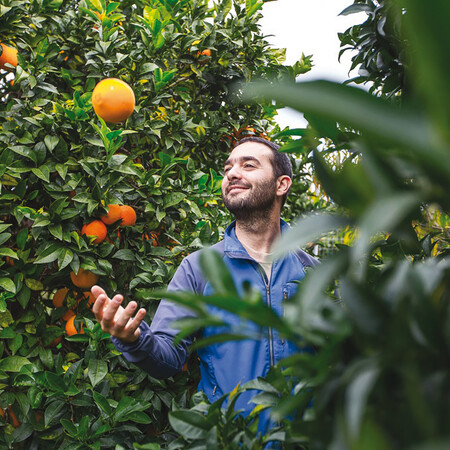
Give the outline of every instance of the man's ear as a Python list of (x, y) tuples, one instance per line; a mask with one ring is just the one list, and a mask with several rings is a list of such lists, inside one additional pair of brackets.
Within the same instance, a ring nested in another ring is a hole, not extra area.
[(290, 177), (286, 175), (283, 175), (278, 178), (277, 183), (277, 195), (282, 197), (283, 196), (288, 192), (292, 184), (292, 181)]

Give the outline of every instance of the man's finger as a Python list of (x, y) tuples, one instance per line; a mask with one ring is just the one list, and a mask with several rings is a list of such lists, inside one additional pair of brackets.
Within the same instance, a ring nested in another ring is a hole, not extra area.
[(107, 296), (107, 295), (104, 289), (97, 285), (95, 285), (91, 287), (91, 293), (95, 296), (93, 297), (98, 298), (98, 296), (103, 294), (103, 295)]
[(113, 327), (118, 331), (121, 331), (127, 324), (128, 323), (137, 307), (137, 303), (133, 301), (131, 301), (126, 307), (125, 309), (116, 315)]
[(147, 311), (143, 308), (141, 308), (136, 314), (134, 318), (130, 321), (128, 323), (125, 329), (130, 334), (134, 334), (135, 332), (138, 328), (145, 317)]
[(96, 299), (92, 308), (92, 310), (97, 320), (100, 321), (103, 319), (103, 314), (105, 306), (109, 303), (109, 300), (105, 294), (100, 294)]
[(103, 314), (102, 325), (109, 328), (113, 325), (114, 319), (116, 314), (120, 307), (123, 300), (123, 296), (119, 294), (114, 296), (106, 307), (104, 307)]

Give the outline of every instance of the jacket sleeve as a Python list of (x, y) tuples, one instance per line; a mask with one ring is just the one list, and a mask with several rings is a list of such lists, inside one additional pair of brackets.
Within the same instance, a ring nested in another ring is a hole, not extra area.
[[(170, 377), (180, 371), (187, 359), (189, 352), (189, 347), (193, 340), (193, 336), (184, 339), (175, 347), (173, 341), (179, 330), (172, 327), (172, 322), (184, 318), (195, 316), (195, 312), (164, 299), (160, 302), (150, 327), (146, 322), (142, 322), (140, 326), (141, 333), (139, 339), (131, 344), (127, 344), (114, 337), (111, 338), (115, 346), (124, 356), (127, 360), (137, 365), (155, 378), (161, 379)], [(168, 291), (190, 291), (199, 293), (203, 292), (204, 280), (198, 265), (198, 256), (194, 253), (182, 261), (168, 287)]]

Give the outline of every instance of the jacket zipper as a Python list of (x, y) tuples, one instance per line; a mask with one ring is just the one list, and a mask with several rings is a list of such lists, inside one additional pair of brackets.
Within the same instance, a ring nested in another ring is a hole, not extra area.
[[(263, 271), (262, 267), (257, 263), (258, 269), (261, 275), (266, 288), (267, 305), (270, 309), (271, 307), (271, 303), (270, 288), (266, 275)], [(274, 359), (273, 338), (273, 329), (272, 327), (268, 327), (269, 346), (270, 364), (272, 367), (275, 364)]]
[[(284, 303), (286, 302), (287, 298), (287, 293), (285, 290), (283, 293), (283, 298), (282, 313), (284, 318), (285, 316), (285, 307)], [(284, 336), (281, 341), (282, 345), (284, 345), (285, 341), (285, 340)]]

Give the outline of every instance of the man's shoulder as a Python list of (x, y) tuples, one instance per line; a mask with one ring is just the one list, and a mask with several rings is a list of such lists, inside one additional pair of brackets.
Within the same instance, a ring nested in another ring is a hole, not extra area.
[(294, 251), (294, 253), (304, 267), (314, 267), (320, 264), (319, 260), (308, 254), (308, 253), (301, 249), (298, 249)]
[[(197, 267), (199, 266), (199, 260), (201, 255), (204, 250), (203, 248), (193, 252), (188, 255), (183, 259), (182, 264), (188, 264), (192, 266)], [(225, 247), (224, 246), (224, 241), (222, 240), (208, 248), (216, 251), (223, 256)]]

